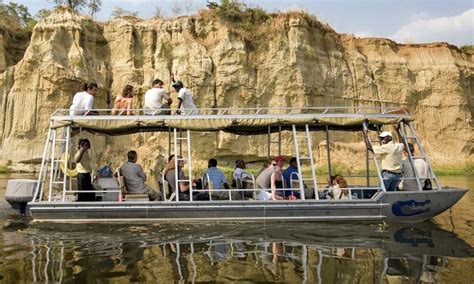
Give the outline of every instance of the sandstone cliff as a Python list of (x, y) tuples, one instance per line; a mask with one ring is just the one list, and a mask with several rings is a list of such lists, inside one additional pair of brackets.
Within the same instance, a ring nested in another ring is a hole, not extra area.
[[(249, 39), (238, 32), (238, 28), (205, 13), (198, 16), (173, 19), (153, 19), (145, 21), (129, 18), (121, 18), (99, 23), (66, 10), (54, 13), (36, 25), (27, 48), (19, 62), (5, 61), (6, 70), (0, 70), (0, 104), (1, 159), (17, 162), (40, 158), (50, 115), (55, 109), (68, 107), (81, 82), (93, 80), (100, 84), (100, 93), (95, 102), (96, 108), (106, 108), (126, 84), (132, 84), (138, 89), (137, 106), (141, 106), (144, 93), (154, 78), (162, 78), (168, 84), (171, 73), (192, 89), (198, 107), (315, 106), (349, 106), (353, 105), (376, 106), (407, 106), (417, 121), (415, 125), (435, 163), (459, 164), (474, 159), (473, 115), (474, 111), (474, 63), (472, 57), (455, 47), (445, 43), (402, 45), (386, 39), (372, 38), (356, 38), (351, 35), (338, 34), (330, 28), (303, 14), (294, 13), (274, 15), (258, 38)], [(131, 137), (94, 137), (94, 154), (102, 161), (122, 159), (125, 149), (136, 148), (141, 155), (141, 162), (149, 168), (153, 166), (157, 157), (167, 155), (167, 139), (164, 135), (138, 134)], [(241, 138), (225, 134), (195, 134), (199, 139), (193, 150), (198, 158), (206, 159), (210, 156), (229, 157), (242, 156), (255, 158), (266, 154), (265, 137)], [(334, 157), (342, 163), (352, 165), (358, 160), (363, 161), (361, 137), (356, 135), (336, 134), (332, 148), (339, 150)], [(291, 151), (289, 137), (285, 137), (286, 141), (285, 151)], [(315, 135), (316, 146), (325, 138), (321, 135)], [(0, 64), (5, 55), (0, 47)]]

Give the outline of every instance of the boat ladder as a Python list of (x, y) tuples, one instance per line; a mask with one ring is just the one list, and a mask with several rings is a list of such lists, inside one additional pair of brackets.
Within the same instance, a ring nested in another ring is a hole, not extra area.
[[(432, 179), (435, 183), (437, 189), (441, 189), (428, 157), (412, 125), (407, 122), (401, 121), (399, 124), (399, 128), (402, 139), (406, 149), (408, 149), (408, 143), (413, 142), (417, 145), (420, 154), (415, 156), (412, 155), (411, 151), (407, 151), (409, 160), (413, 170), (414, 176), (416, 179), (417, 184), (420, 191), (422, 190), (423, 186), (420, 181), (420, 179)], [(415, 168), (414, 163), (415, 159), (421, 159), (425, 161), (428, 167), (428, 177), (419, 177), (417, 170)], [(405, 131), (407, 127), (408, 131)]]
[[(315, 197), (318, 201), (319, 197), (319, 192), (317, 184), (317, 179), (315, 169), (315, 164), (313, 155), (312, 150), (311, 133), (309, 130), (309, 126), (305, 124), (304, 133), (298, 132), (298, 131), (295, 125), (292, 126), (294, 144), (295, 148), (296, 158), (298, 168), (299, 182), (300, 192), (302, 200), (305, 200), (304, 182), (307, 181), (311, 182), (313, 185)], [(310, 175), (303, 174), (302, 167), (304, 161), (309, 161), (310, 169)], [(301, 150), (304, 150), (307, 156), (302, 155)]]
[[(173, 144), (174, 148), (175, 170), (175, 195), (176, 201), (179, 201), (179, 191), (180, 193), (179, 184), (180, 182), (184, 182), (189, 185), (189, 189), (190, 201), (193, 201), (192, 176), (191, 137), (191, 133), (190, 130), (182, 131), (184, 130), (173, 128)], [(184, 179), (179, 179), (178, 170), (178, 161), (183, 161), (188, 164), (188, 177)], [(185, 148), (185, 151), (182, 149)]]
[[(60, 138), (58, 138), (58, 130), (50, 127), (48, 133), (43, 153), (43, 157), (38, 178), (38, 183), (33, 202), (35, 202), (38, 197), (40, 201), (43, 195), (45, 183), (49, 172), (49, 182), (48, 201), (52, 200), (53, 189), (57, 186), (62, 190), (62, 198), (63, 202), (65, 199), (67, 180), (68, 156), (63, 154), (68, 152), (68, 150), (70, 143), (71, 128), (67, 127), (63, 128)], [(60, 172), (63, 167), (64, 173)]]

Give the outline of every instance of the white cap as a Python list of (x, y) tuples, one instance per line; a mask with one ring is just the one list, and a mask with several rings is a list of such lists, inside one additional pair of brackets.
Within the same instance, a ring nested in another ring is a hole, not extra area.
[(379, 136), (380, 138), (384, 138), (388, 136), (393, 137), (391, 132), (387, 131), (382, 132)]

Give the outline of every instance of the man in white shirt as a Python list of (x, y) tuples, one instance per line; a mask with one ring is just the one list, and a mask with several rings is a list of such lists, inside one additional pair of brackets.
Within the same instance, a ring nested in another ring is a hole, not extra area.
[(82, 92), (78, 92), (74, 95), (72, 104), (70, 107), (70, 115), (89, 115), (96, 114), (98, 112), (92, 111), (94, 98), (98, 92), (98, 85), (95, 83), (88, 83), (90, 84), (85, 83), (82, 88)]
[[(409, 160), (409, 158), (405, 158), (402, 163), (402, 175), (404, 179), (399, 185), (399, 189), (406, 191), (414, 191), (419, 190), (418, 185), (415, 179), (415, 173), (413, 169), (415, 169), (419, 179), (422, 189), (427, 179), (425, 178), (429, 176), (429, 170), (427, 162), (421, 158), (413, 158), (413, 163), (413, 167)], [(412, 143), (408, 143), (408, 147), (412, 157), (414, 156), (415, 151), (414, 147)], [(407, 150), (405, 148), (405, 153), (408, 154)]]
[(174, 80), (173, 76), (172, 79), (174, 83), (172, 86), (178, 93), (178, 105), (177, 109), (176, 114), (189, 115), (194, 115), (198, 114), (198, 110), (194, 104), (193, 102), (192, 93), (189, 89), (185, 88), (182, 82), (180, 81), (174, 81)]
[[(150, 115), (158, 115), (162, 114), (167, 115), (171, 114), (170, 107), (172, 103), (172, 100), (165, 90), (163, 88), (163, 82), (159, 79), (155, 79), (152, 83), (152, 88), (148, 90), (145, 94), (145, 100), (144, 104), (145, 114)], [(162, 102), (165, 100), (165, 103)]]
[[(381, 172), (385, 187), (386, 191), (395, 191), (400, 181), (402, 170), (402, 159), (404, 147), (402, 143), (394, 143), (391, 132), (385, 131), (378, 136), (381, 141), (381, 145), (377, 146), (373, 146), (373, 149), (368, 149), (373, 151), (375, 155), (376, 154), (380, 154), (382, 159), (381, 164), (382, 171)], [(370, 143), (366, 144), (370, 146)]]

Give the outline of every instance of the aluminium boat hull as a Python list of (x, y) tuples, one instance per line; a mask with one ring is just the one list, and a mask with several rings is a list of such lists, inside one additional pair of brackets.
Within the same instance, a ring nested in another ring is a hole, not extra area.
[(182, 221), (186, 222), (213, 221), (306, 221), (337, 222), (420, 222), (430, 219), (448, 209), (464, 196), (467, 190), (463, 189), (441, 189), (441, 190), (409, 192), (382, 192), (369, 199), (345, 200), (310, 200), (288, 201), (230, 201), (160, 202), (140, 201), (104, 202), (29, 202), (29, 208), (35, 221), (60, 222), (132, 222), (149, 221), (153, 222)]

